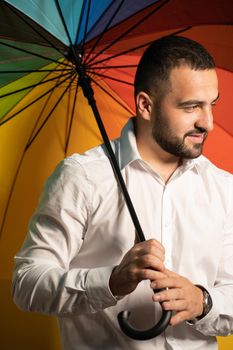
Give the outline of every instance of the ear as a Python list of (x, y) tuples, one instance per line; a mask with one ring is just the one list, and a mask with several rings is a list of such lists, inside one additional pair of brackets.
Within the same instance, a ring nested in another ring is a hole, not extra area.
[(148, 94), (142, 91), (141, 93), (140, 91), (136, 97), (136, 104), (138, 113), (144, 120), (148, 120), (148, 122), (151, 118), (152, 107), (153, 103), (151, 99)]

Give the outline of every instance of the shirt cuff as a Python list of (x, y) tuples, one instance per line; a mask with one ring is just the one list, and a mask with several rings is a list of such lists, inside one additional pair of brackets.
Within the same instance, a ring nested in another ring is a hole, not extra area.
[(108, 307), (116, 305), (118, 299), (114, 297), (109, 287), (109, 281), (113, 268), (114, 267), (102, 267), (100, 268), (95, 268), (88, 271), (86, 283), (86, 291), (89, 302), (94, 312), (104, 309)]

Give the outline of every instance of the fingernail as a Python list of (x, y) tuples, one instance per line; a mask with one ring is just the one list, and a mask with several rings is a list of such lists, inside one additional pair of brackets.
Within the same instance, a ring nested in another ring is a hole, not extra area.
[(156, 282), (151, 282), (151, 287), (152, 289), (156, 288)]
[(159, 294), (155, 294), (153, 297), (154, 301), (159, 301), (160, 299), (160, 295)]

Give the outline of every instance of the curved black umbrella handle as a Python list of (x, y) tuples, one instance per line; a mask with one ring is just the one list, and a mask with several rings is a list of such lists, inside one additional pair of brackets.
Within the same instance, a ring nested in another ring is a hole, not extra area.
[[(118, 320), (121, 330), (129, 337), (138, 340), (146, 340), (151, 339), (157, 336), (163, 332), (167, 327), (170, 321), (172, 315), (172, 311), (167, 311), (163, 310), (162, 315), (159, 321), (156, 325), (151, 328), (147, 330), (140, 330), (135, 328), (130, 325), (129, 320), (130, 312), (125, 310), (126, 311), (121, 311), (118, 315)], [(158, 290), (155, 291), (158, 292)]]

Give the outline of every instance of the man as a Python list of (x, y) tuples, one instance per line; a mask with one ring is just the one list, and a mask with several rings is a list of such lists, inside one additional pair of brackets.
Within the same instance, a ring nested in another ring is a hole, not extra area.
[[(168, 36), (154, 42), (145, 52), (139, 64), (135, 80), (136, 118), (131, 119), (122, 131), (121, 138), (111, 142), (147, 241), (136, 243), (135, 231), (103, 146), (90, 150), (83, 155), (73, 155), (61, 163), (47, 182), (38, 208), (30, 223), (29, 232), (21, 251), (17, 254), (13, 285), (14, 300), (23, 310), (41, 312), (56, 315), (59, 320), (64, 349), (138, 349), (209, 350), (218, 349), (215, 336), (232, 334), (233, 328), (233, 176), (217, 168), (201, 155), (204, 141), (213, 127), (213, 117), (212, 110), (218, 98), (217, 78), (213, 60), (206, 50), (196, 42), (177, 36)], [(164, 333), (153, 339), (142, 342), (130, 339), (122, 333), (117, 322), (117, 314), (124, 309), (132, 310), (131, 324), (139, 328), (150, 328), (158, 321), (161, 308), (158, 300), (164, 309), (174, 311), (170, 324)], [(152, 288), (163, 290), (154, 294)]]

